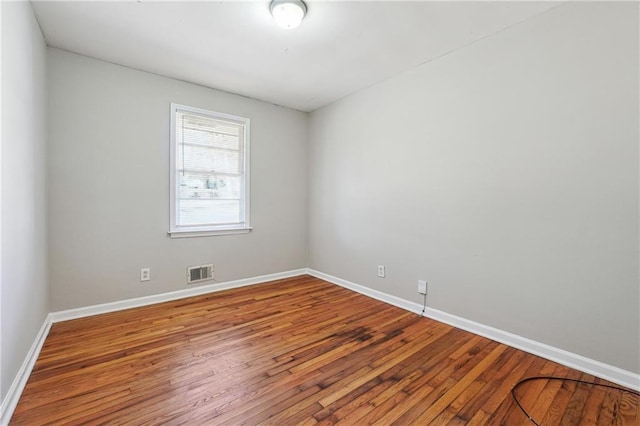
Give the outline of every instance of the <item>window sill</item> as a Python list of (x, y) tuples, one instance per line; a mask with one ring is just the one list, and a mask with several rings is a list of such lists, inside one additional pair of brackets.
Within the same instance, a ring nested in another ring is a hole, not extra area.
[(206, 230), (174, 230), (167, 232), (171, 238), (181, 238), (202, 237), (222, 235), (245, 234), (250, 232), (254, 228), (248, 227), (241, 228), (232, 228), (213, 230), (212, 229)]

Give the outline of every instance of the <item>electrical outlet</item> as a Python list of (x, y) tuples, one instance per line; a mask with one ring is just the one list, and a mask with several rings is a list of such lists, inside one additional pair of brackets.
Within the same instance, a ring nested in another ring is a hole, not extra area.
[(385, 266), (383, 265), (378, 265), (378, 277), (384, 278), (385, 276)]
[(425, 295), (427, 294), (427, 282), (424, 280), (418, 280), (418, 293)]
[(142, 268), (140, 271), (140, 281), (149, 281), (151, 278), (150, 271), (152, 270), (149, 268)]

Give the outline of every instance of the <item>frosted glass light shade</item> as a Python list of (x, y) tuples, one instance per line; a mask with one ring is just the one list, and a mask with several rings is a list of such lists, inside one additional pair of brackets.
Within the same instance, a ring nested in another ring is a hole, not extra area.
[(274, 19), (279, 26), (285, 29), (293, 29), (299, 26), (303, 19), (306, 13), (306, 5), (300, 0), (273, 0), (270, 7), (271, 13)]

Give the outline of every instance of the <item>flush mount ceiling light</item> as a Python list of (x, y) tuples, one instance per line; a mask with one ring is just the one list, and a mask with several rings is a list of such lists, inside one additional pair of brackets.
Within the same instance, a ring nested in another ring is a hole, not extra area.
[(293, 29), (299, 26), (303, 19), (307, 11), (305, 3), (300, 0), (274, 0), (271, 2), (270, 9), (271, 13), (274, 19), (279, 26), (285, 29)]

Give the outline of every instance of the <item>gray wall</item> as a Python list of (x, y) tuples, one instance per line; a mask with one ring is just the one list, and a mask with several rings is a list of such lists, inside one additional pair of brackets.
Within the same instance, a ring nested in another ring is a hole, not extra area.
[[(90, 305), (186, 288), (186, 267), (213, 262), (217, 281), (226, 281), (301, 268), (307, 264), (307, 114), (246, 98), (111, 64), (55, 49), (49, 49), (49, 182), (50, 274), (53, 311)], [(171, 102), (247, 117), (251, 119), (251, 218), (254, 229), (250, 234), (193, 238), (172, 239), (167, 236), (169, 222), (169, 123)], [(144, 283), (138, 282), (141, 267), (150, 267), (152, 280)]]
[[(314, 112), (310, 121), (310, 267), (420, 304), (423, 298), (417, 293), (417, 278), (429, 280), (431, 307), (577, 353), (634, 372), (640, 372), (638, 157), (638, 4), (570, 3)], [(387, 278), (376, 278), (376, 264), (387, 265)]]
[(49, 311), (49, 291), (47, 278), (45, 177), (46, 101), (46, 47), (38, 25), (28, 2), (11, 3), (1, 2), (2, 16), (2, 119), (1, 192), (1, 277), (0, 286), (1, 298), (0, 331), (1, 361), (0, 400), (4, 398)]

